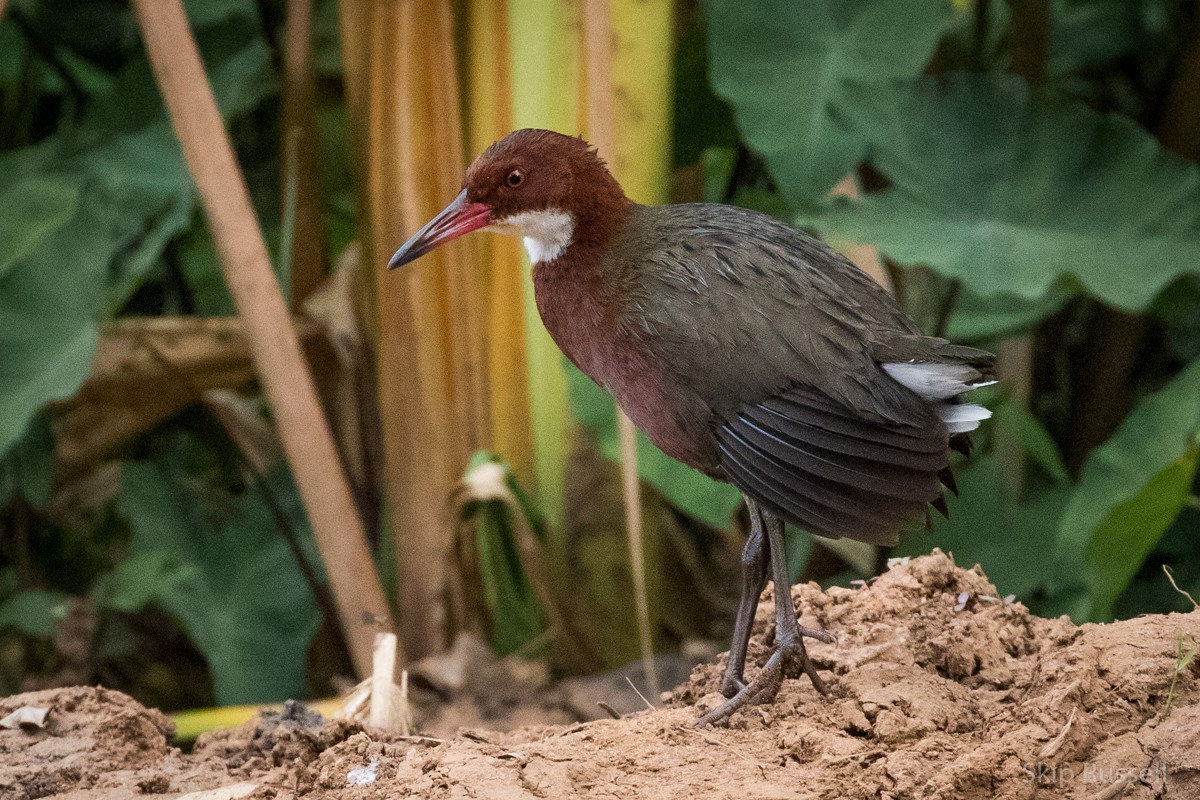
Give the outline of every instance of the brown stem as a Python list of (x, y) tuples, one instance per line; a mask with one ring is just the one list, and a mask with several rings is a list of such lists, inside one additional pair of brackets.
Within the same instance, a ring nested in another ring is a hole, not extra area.
[(363, 623), (364, 617), (388, 618), (388, 609), (353, 500), (286, 307), (272, 271), (264, 240), (185, 14), (181, 0), (134, 0), (134, 9), (154, 73), (207, 214), (227, 284), (245, 326), (255, 364), (273, 412), (278, 434), (327, 568), (340, 619), (359, 676), (370, 675), (374, 629)]
[(960, 279), (954, 278), (950, 282), (949, 286), (939, 305), (936, 319), (932, 334), (938, 337), (944, 337), (951, 316), (957, 303), (961, 291), (962, 283)]
[(1023, 78), (1031, 85), (1039, 85), (1045, 82), (1050, 30), (1050, 9), (1048, 0), (1010, 0), (1012, 11), (1011, 36), (1012, 58), (1010, 72)]
[(319, 175), (317, 157), (316, 90), (311, 55), (313, 0), (288, 0), (284, 32), (282, 149), (285, 180), (283, 207), (294, 204), (294, 222), (291, 253), (291, 305), (296, 309), (320, 285), (325, 273), (325, 247), (321, 220)]
[(1195, 160), (1200, 144), (1200, 127), (1197, 123), (1200, 118), (1200, 13), (1196, 13), (1193, 20), (1191, 34), (1168, 91), (1155, 130), (1156, 136), (1165, 148), (1186, 158)]
[[(1076, 370), (1072, 392), (1071, 437), (1066, 449), (1066, 462), (1077, 473), (1091, 451), (1110, 436), (1133, 407), (1132, 379), (1139, 364), (1139, 354), (1150, 330), (1145, 318), (1097, 303), (1089, 335), (1083, 344), (1078, 358), (1074, 359)], [(1165, 98), (1154, 132), (1163, 147), (1186, 158), (1195, 157), (1200, 129), (1196, 122), (1200, 115), (1200, 13), (1193, 18), (1190, 37)]]
[(1080, 346), (1077, 354), (1072, 360), (1075, 367), (1073, 375), (1070, 436), (1065, 448), (1065, 460), (1072, 473), (1077, 474), (1093, 449), (1108, 439), (1133, 406), (1134, 398), (1129, 386), (1131, 377), (1138, 364), (1138, 354), (1147, 332), (1146, 319), (1096, 302), (1095, 312), (1090, 324), (1090, 333)]
[[(1011, 38), (1012, 62), (1009, 71), (1022, 77), (1032, 86), (1044, 84), (1049, 44), (1050, 15), (1049, 0), (1009, 0), (1012, 8)], [(1008, 388), (1010, 400), (1028, 410), (1032, 391), (1034, 364), (1033, 339), (1031, 334), (1004, 340), (1000, 343), (996, 371), (1001, 383)], [(1015, 435), (997, 435), (995, 444), (996, 456), (1014, 497), (1019, 498), (1023, 491), (1025, 459), (1023, 445)]]

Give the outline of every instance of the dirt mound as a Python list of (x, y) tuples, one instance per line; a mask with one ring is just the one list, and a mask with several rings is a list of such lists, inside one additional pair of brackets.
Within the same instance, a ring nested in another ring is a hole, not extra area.
[(51, 796), (73, 789), (123, 785), (148, 777), (142, 774), (170, 757), (169, 737), (174, 733), (174, 725), (160, 712), (147, 709), (123, 693), (95, 688), (75, 688), (32, 692), (0, 700), (0, 717), (5, 717), (23, 706), (50, 709), (43, 726), (12, 730), (0, 728), (0, 798), (19, 800)]
[(313, 761), (323, 752), (362, 730), (358, 723), (339, 720), (330, 721), (299, 703), (288, 701), (281, 712), (265, 711), (249, 723), (238, 728), (218, 731), (201, 736), (191, 756), (198, 761), (214, 761), (223, 765), (231, 775), (247, 777), (263, 774), (277, 767), (299, 768)]
[[(1200, 798), (1200, 666), (1178, 658), (1200, 638), (1200, 612), (1085, 626), (1034, 617), (1020, 604), (1003, 601), (979, 570), (964, 570), (937, 553), (896, 566), (862, 589), (797, 587), (793, 593), (806, 625), (824, 627), (838, 636), (837, 645), (811, 644), (811, 652), (829, 680), (830, 696), (822, 698), (805, 679), (786, 682), (775, 704), (746, 709), (726, 728), (695, 729), (698, 708), (711, 707), (722, 664), (705, 665), (674, 692), (671, 708), (571, 726), (527, 727), (508, 733), (468, 732), (446, 739), (388, 736), (342, 723), (321, 723), (297, 708), (203, 740), (190, 757), (168, 748), (163, 718), (114, 692), (80, 689), (24, 695), (4, 701), (4, 713), (35, 699), (52, 707), (51, 721), (42, 732), (0, 731), (0, 798), (32, 798), (60, 793), (99, 800), (235, 784), (222, 798), (564, 798), (835, 798), (983, 800), (1041, 800), (1045, 798)], [(769, 594), (758, 612), (750, 659), (759, 664), (768, 652), (761, 639), (774, 611)], [(35, 766), (57, 776), (52, 784), (41, 781)]]

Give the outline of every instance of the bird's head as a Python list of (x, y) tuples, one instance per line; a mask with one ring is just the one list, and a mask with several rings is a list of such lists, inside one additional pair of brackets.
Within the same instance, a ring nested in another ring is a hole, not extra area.
[(607, 214), (618, 215), (628, 200), (595, 151), (583, 139), (545, 130), (522, 129), (489, 146), (468, 168), (461, 193), (393, 255), (387, 266), (392, 269), (411, 262), (445, 242), (475, 230), (484, 229), (523, 237), (532, 262), (549, 262), (559, 257), (594, 225), (587, 224)]

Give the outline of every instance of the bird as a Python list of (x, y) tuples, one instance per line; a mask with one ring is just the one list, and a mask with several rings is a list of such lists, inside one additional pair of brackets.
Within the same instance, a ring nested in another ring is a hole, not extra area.
[[(843, 537), (879, 545), (896, 544), (900, 528), (929, 517), (930, 506), (946, 515), (945, 491), (956, 492), (949, 450), (970, 451), (968, 436), (991, 412), (960, 396), (992, 381), (993, 354), (923, 334), (886, 290), (839, 253), (790, 224), (750, 209), (709, 203), (645, 206), (631, 201), (594, 148), (580, 137), (539, 129), (521, 129), (494, 143), (470, 164), (459, 195), (396, 251), (387, 265), (393, 270), (464, 234), (481, 229), (521, 237), (530, 258), (536, 306), (549, 334), (570, 361), (612, 395), (636, 426), (665, 454), (741, 492), (751, 523), (741, 559), (742, 584), (731, 644), (719, 688), (725, 700), (698, 718), (701, 726), (726, 721), (745, 706), (773, 701), (785, 677), (806, 674), (822, 695), (828, 691), (805, 647), (806, 638), (834, 643), (831, 633), (800, 626), (793, 603), (785, 551), (785, 522), (826, 538)], [(769, 578), (775, 589), (774, 648), (753, 679), (746, 681), (745, 660), (757, 604)]]

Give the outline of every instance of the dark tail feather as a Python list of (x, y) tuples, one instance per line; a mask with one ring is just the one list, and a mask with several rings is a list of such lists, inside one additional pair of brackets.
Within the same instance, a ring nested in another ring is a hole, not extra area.
[(955, 477), (951, 468), (948, 466), (938, 472), (938, 476), (941, 482), (954, 496), (959, 497), (959, 492)]

